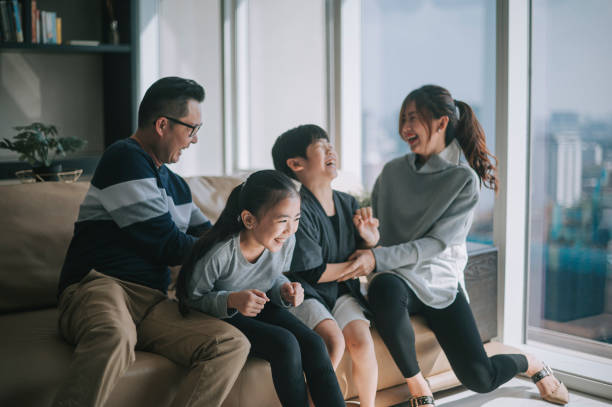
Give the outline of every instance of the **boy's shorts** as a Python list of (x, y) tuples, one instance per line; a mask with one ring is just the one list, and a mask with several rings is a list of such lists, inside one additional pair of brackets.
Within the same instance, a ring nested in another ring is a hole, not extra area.
[(366, 322), (370, 325), (370, 321), (365, 317), (363, 309), (356, 299), (349, 294), (344, 294), (337, 299), (331, 313), (321, 302), (313, 298), (309, 298), (305, 300), (297, 307), (288, 308), (290, 312), (311, 329), (314, 329), (318, 324), (324, 320), (329, 319), (335, 320), (342, 331), (350, 322), (357, 320), (362, 320)]

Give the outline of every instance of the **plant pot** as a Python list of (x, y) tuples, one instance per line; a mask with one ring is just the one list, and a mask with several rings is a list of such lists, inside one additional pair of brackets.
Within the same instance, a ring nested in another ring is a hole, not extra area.
[(39, 180), (48, 181), (59, 181), (58, 173), (62, 171), (62, 163), (58, 163), (49, 166), (45, 166), (33, 167), (33, 172)]

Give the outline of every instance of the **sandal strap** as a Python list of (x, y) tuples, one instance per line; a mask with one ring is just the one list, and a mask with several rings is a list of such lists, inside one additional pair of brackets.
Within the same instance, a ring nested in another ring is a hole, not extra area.
[(546, 377), (549, 376), (553, 375), (553, 373), (549, 366), (545, 365), (543, 369), (534, 374), (531, 378), (534, 383), (536, 383)]
[(410, 407), (417, 407), (423, 405), (432, 404), (430, 405), (435, 405), (434, 399), (433, 396), (420, 396), (416, 397), (412, 397), (408, 400), (409, 406)]

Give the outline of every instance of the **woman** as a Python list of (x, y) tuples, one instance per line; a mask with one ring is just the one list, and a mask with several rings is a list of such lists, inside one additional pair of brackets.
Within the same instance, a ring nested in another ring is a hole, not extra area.
[[(489, 157), (493, 158), (486, 146), (484, 133), (469, 104), (453, 99), (447, 90), (438, 86), (426, 85), (410, 93), (405, 99), (400, 110), (399, 131), (401, 138), (410, 145), (412, 153), (387, 163), (376, 181), (372, 196), (373, 213), (380, 221), (381, 247), (366, 251), (357, 251), (352, 258), (364, 258), (370, 265), (362, 274), (375, 270), (368, 289), (368, 296), (377, 329), (405, 378), (412, 396), (411, 406), (432, 406), (434, 402), (431, 391), (419, 368), (415, 353), (414, 332), (408, 315), (416, 313), (423, 315), (436, 336), (456, 375), (463, 385), (476, 392), (490, 392), (523, 371), (533, 378), (543, 399), (563, 405), (569, 400), (567, 390), (542, 363), (528, 355), (515, 354), (487, 357), (470, 308), (464, 284), (463, 270), (467, 261), (466, 238), (470, 228), (481, 185), (497, 191), (496, 167)], [(461, 149), (469, 165), (459, 163)]]
[(344, 406), (343, 398), (324, 343), (321, 338), (290, 313), (286, 308), (300, 305), (303, 299), (303, 290), (300, 284), (290, 282), (282, 273), (289, 270), (295, 243), (294, 234), (298, 226), (300, 214), (300, 197), (292, 181), (282, 173), (272, 170), (254, 172), (244, 183), (233, 190), (217, 223), (196, 243), (179, 276), (177, 290), (182, 314), (190, 307), (223, 319), (242, 331), (251, 343), (251, 354), (270, 362), (274, 385), (282, 406), (308, 406), (308, 395), (304, 375), (306, 375), (314, 405)]

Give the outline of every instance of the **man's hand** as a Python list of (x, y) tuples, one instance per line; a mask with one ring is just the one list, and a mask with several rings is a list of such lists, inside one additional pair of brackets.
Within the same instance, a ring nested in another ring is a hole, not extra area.
[(288, 303), (294, 307), (299, 306), (303, 302), (304, 296), (304, 292), (303, 288), (299, 282), (285, 282), (281, 287), (281, 295), (285, 302)]
[(357, 250), (347, 259), (353, 263), (351, 267), (353, 271), (344, 275), (336, 281), (340, 281), (339, 282), (348, 280), (353, 278), (357, 278), (361, 276), (367, 276), (375, 269), (376, 265), (376, 261), (374, 256), (372, 250)]
[(377, 244), (380, 238), (380, 235), (378, 230), (379, 222), (377, 218), (373, 217), (371, 207), (364, 207), (366, 208), (361, 208), (356, 211), (353, 217), (354, 224), (360, 236), (363, 240), (367, 248), (372, 248)]
[(252, 317), (258, 315), (264, 307), (266, 302), (270, 301), (264, 292), (256, 289), (250, 289), (231, 293), (230, 293), (227, 300), (227, 307), (237, 309), (243, 316)]

